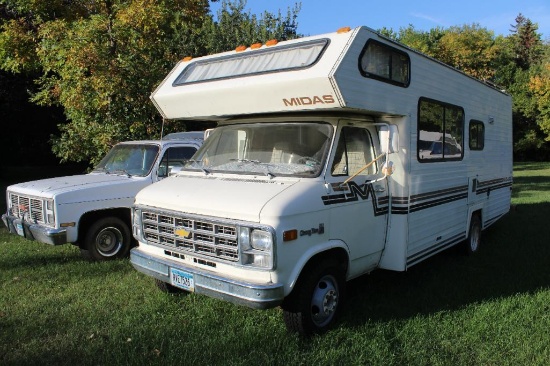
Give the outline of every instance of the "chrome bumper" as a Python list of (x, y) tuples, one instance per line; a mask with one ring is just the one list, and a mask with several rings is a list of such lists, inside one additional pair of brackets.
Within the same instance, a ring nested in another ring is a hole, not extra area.
[(2, 220), (10, 233), (16, 234), (31, 240), (35, 240), (46, 244), (55, 245), (67, 244), (67, 233), (65, 229), (56, 229), (35, 224), (29, 223), (16, 217), (5, 214), (2, 215)]
[(160, 258), (152, 256), (140, 250), (141, 248), (137, 247), (131, 250), (130, 257), (130, 261), (136, 270), (143, 273), (170, 284), (170, 268), (172, 268), (192, 274), (194, 279), (194, 292), (215, 298), (256, 309), (266, 309), (278, 306), (282, 301), (284, 297), (284, 289), (282, 284), (272, 284), (262, 285), (224, 278), (209, 272), (184, 266), (181, 264), (168, 258)]

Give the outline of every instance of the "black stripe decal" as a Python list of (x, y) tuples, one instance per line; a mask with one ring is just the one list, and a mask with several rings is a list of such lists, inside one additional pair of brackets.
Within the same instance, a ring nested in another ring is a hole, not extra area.
[[(406, 197), (391, 197), (391, 213), (401, 215), (426, 209), (449, 203), (467, 199), (468, 197), (468, 185), (462, 185), (456, 187), (413, 195), (410, 198)], [(340, 182), (332, 184), (332, 190), (340, 193), (322, 196), (324, 205), (340, 204), (348, 202), (354, 202), (360, 199), (366, 200), (372, 197), (373, 210), (375, 215), (381, 215), (389, 212), (389, 195), (377, 197), (371, 183), (367, 182), (361, 185), (354, 182), (350, 182), (344, 185)], [(512, 177), (506, 177), (477, 183), (475, 194), (489, 194), (494, 190), (511, 187), (512, 185)]]
[(434, 246), (432, 246), (424, 250), (407, 257), (407, 266), (413, 265), (419, 262), (428, 257), (432, 256), (438, 252), (448, 248), (466, 239), (466, 233), (464, 232), (454, 236)]

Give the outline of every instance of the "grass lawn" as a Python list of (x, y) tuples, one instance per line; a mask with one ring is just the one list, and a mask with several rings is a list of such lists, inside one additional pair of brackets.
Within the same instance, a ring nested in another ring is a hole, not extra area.
[(135, 271), (127, 260), (92, 264), (81, 259), (78, 248), (68, 245), (56, 247), (24, 240), (0, 228), (0, 365), (342, 365), (548, 365), (550, 356), (550, 163), (515, 164), (512, 211), (483, 233), (482, 246), (477, 256), (464, 257), (459, 250), (452, 248), (404, 272), (377, 271), (348, 283), (348, 303), (343, 316), (335, 329), (307, 340), (286, 332), (279, 309), (264, 311), (253, 310), (198, 295), (172, 296), (157, 291), (152, 279)]

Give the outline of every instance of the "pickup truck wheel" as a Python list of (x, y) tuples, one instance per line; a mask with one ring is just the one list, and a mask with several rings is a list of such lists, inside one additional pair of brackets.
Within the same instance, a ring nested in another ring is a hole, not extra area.
[(85, 258), (93, 260), (104, 260), (127, 257), (131, 244), (131, 237), (130, 230), (124, 221), (116, 217), (107, 217), (99, 220), (90, 226), (85, 236), (83, 245), (81, 248), (81, 253)]
[(320, 334), (326, 332), (334, 323), (342, 307), (345, 294), (345, 276), (342, 269), (338, 265), (336, 261), (331, 260), (321, 261), (318, 265), (306, 267), (293, 291), (283, 303), (283, 315), (286, 326), (289, 331), (298, 333), (303, 336), (309, 336), (313, 334)]
[(481, 242), (481, 220), (479, 215), (474, 214), (471, 219), (468, 237), (465, 242), (465, 250), (467, 255), (473, 255), (479, 250), (479, 246)]

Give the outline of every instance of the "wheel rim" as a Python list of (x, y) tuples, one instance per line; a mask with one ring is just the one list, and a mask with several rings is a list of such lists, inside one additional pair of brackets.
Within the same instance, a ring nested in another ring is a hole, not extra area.
[(322, 327), (331, 322), (331, 321), (335, 314), (338, 305), (339, 297), (339, 291), (336, 279), (332, 276), (327, 275), (322, 277), (318, 282), (314, 290), (311, 303), (311, 314), (313, 323), (318, 327)]
[(109, 257), (116, 255), (119, 252), (123, 245), (123, 236), (122, 232), (118, 229), (114, 227), (108, 227), (103, 229), (97, 234), (95, 242), (97, 250), (102, 256)]

